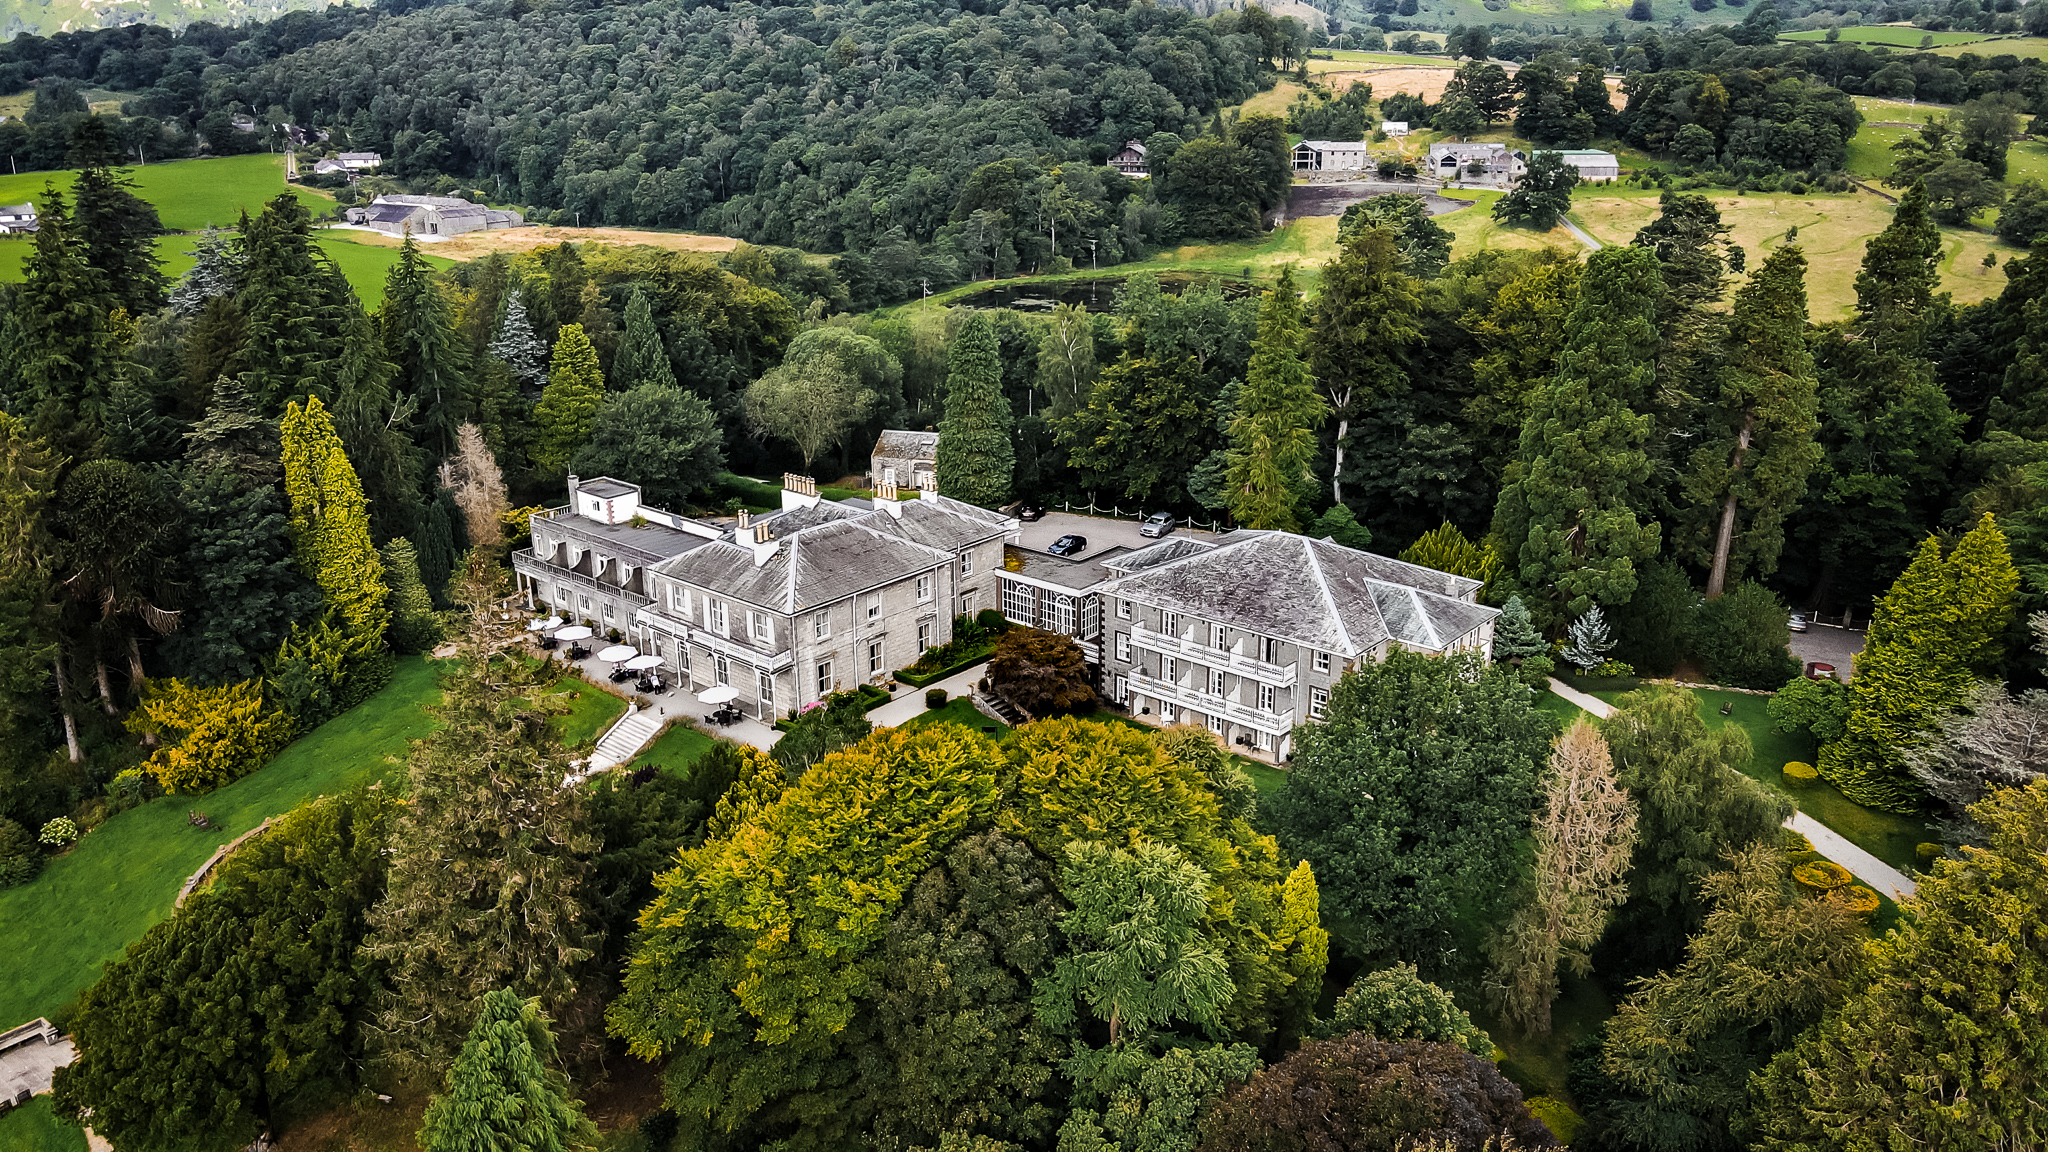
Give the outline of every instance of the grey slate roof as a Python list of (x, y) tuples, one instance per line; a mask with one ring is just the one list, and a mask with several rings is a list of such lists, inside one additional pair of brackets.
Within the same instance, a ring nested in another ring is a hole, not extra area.
[(411, 218), (418, 210), (416, 206), (400, 204), (373, 204), (367, 211), (365, 223), (401, 223)]
[(922, 432), (898, 430), (883, 430), (871, 455), (893, 458), (924, 459), (935, 459), (939, 435), (935, 432)]
[(658, 566), (657, 573), (784, 615), (797, 614), (950, 562), (951, 554), (879, 531), (875, 519), (887, 517), (886, 512), (850, 520), (837, 520), (808, 527), (779, 538), (773, 555), (757, 566), (754, 549), (746, 543), (711, 542)]
[(922, 499), (901, 502), (902, 518), (898, 520), (884, 509), (870, 513), (865, 521), (877, 530), (930, 547), (950, 552), (1003, 535), (1007, 530), (1007, 518), (1000, 514), (952, 499), (927, 494)]
[(636, 566), (651, 565), (687, 552), (710, 542), (706, 537), (650, 522), (637, 526), (630, 523), (608, 524), (576, 514), (569, 506), (554, 509), (555, 515), (543, 523), (543, 533), (584, 541), (608, 554), (636, 562)]
[(739, 529), (736, 523), (727, 535), (732, 539), (750, 538), (751, 525), (764, 522), (769, 523), (775, 536), (783, 537), (810, 527), (861, 517), (864, 513), (832, 501), (822, 500), (810, 507), (796, 506), (754, 516), (749, 519), (749, 529)]
[[(1441, 650), (1498, 614), (1498, 610), (1464, 600), (1478, 582), (1290, 533), (1239, 531), (1218, 540), (1213, 548), (1193, 551), (1119, 578), (1106, 589), (1110, 594), (1353, 657), (1391, 640), (1426, 650)], [(1124, 561), (1156, 551), (1149, 548)]]
[(1120, 575), (1144, 570), (1197, 553), (1210, 551), (1216, 546), (1215, 542), (1187, 537), (1175, 536), (1166, 539), (1157, 544), (1121, 555), (1104, 554), (1098, 557), (1107, 568)]

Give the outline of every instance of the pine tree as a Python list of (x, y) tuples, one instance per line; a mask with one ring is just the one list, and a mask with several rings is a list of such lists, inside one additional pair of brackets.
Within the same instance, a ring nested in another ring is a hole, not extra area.
[(1535, 399), (1497, 505), (1493, 526), (1509, 577), (1537, 599), (1531, 608), (1551, 627), (1584, 612), (1596, 602), (1625, 605), (1634, 591), (1637, 564), (1657, 554), (1661, 525), (1645, 516), (1651, 464), (1644, 448), (1652, 422), (1639, 412), (1649, 404), (1656, 380), (1658, 272), (1654, 254), (1638, 248), (1607, 248), (1589, 258), (1556, 373)]
[(1599, 604), (1594, 604), (1567, 628), (1567, 643), (1561, 654), (1565, 660), (1584, 670), (1591, 670), (1605, 663), (1607, 653), (1615, 644)]
[(555, 1042), (547, 1021), (533, 1003), (523, 1002), (509, 989), (495, 989), (484, 996), (480, 1012), (446, 1078), (447, 1092), (431, 1099), (416, 1138), (424, 1152), (559, 1152), (592, 1146), (596, 1134), (556, 1067)]
[(1851, 710), (1845, 735), (1821, 748), (1818, 764), (1821, 774), (1855, 802), (1892, 811), (1916, 812), (1925, 796), (1907, 761), (1907, 751), (1928, 739), (1942, 718), (1963, 705), (1975, 676), (1993, 670), (2000, 655), (1998, 646), (2013, 614), (2018, 581), (2002, 534), (1988, 513), (1945, 560), (1936, 537), (1930, 537), (1876, 608), (1851, 686)]
[(179, 628), (159, 641), (158, 652), (172, 674), (200, 688), (238, 682), (261, 676), (263, 661), (281, 645), (294, 621), (318, 611), (321, 593), (299, 570), (288, 538), (283, 499), (271, 484), (250, 485), (244, 477), (224, 468), (189, 465), (179, 495), (184, 539), (176, 563), (187, 587)]
[(615, 356), (609, 381), (616, 389), (627, 390), (647, 384), (675, 387), (676, 381), (660, 331), (653, 318), (651, 306), (643, 290), (636, 286), (629, 300), (625, 315), (624, 330), (619, 350)]
[(940, 423), (936, 468), (940, 494), (985, 507), (996, 507), (1009, 501), (1015, 461), (1011, 408), (1004, 394), (994, 325), (985, 311), (971, 313), (949, 350), (949, 368), (944, 416)]
[(1820, 461), (1821, 451), (1814, 439), (1817, 413), (1813, 361), (1806, 343), (1805, 259), (1798, 245), (1777, 247), (1738, 292), (1726, 344), (1718, 400), (1695, 425), (1703, 433), (1684, 476), (1684, 495), (1692, 510), (1686, 542), (1697, 557), (1709, 563), (1706, 597), (1716, 598), (1751, 565), (1762, 575), (1774, 572), (1783, 542), (1785, 520), (1805, 493), (1808, 475)]
[(1493, 654), (1496, 660), (1517, 662), (1548, 654), (1549, 646), (1542, 638), (1526, 606), (1518, 595), (1510, 595), (1495, 623)]
[(344, 354), (348, 315), (338, 312), (330, 279), (339, 274), (311, 237), (311, 215), (293, 193), (284, 193), (268, 202), (255, 220), (243, 219), (241, 245), (245, 261), (237, 303), (246, 321), (245, 341), (230, 367), (231, 374), (241, 375), (262, 412), (275, 413), (296, 396), (310, 394), (335, 400), (331, 378)]
[(164, 399), (157, 391), (154, 374), (144, 365), (129, 362), (117, 365), (115, 381), (109, 397), (104, 424), (104, 449), (112, 457), (135, 463), (163, 463), (175, 459), (180, 449), (183, 429), (181, 422), (163, 413)]
[(102, 273), (115, 300), (133, 316), (151, 315), (165, 303), (167, 284), (154, 242), (165, 231), (155, 208), (132, 193), (136, 185), (118, 165), (119, 159), (103, 119), (93, 116), (82, 122), (74, 135), (74, 151), (81, 166), (72, 185), (76, 225), (86, 245), (88, 262)]
[(386, 543), (379, 552), (391, 586), (389, 608), (391, 622), (388, 638), (393, 648), (400, 653), (418, 653), (430, 650), (441, 638), (440, 623), (434, 614), (432, 599), (422, 578), (417, 553), (409, 540), (397, 538)]
[(86, 245), (71, 219), (63, 194), (46, 184), (33, 251), (24, 260), (24, 282), (15, 294), (8, 315), (6, 409), (27, 418), (34, 433), (60, 450), (75, 454), (85, 449), (97, 431), (117, 374), (117, 353), (108, 318), (114, 302), (103, 274), (89, 264)]
[(531, 323), (520, 290), (515, 287), (508, 296), (503, 320), (496, 336), (489, 344), (489, 355), (507, 364), (522, 394), (529, 399), (537, 399), (548, 380), (548, 346), (537, 336)]
[(1332, 502), (1342, 504), (1351, 421), (1407, 389), (1409, 351), (1422, 341), (1420, 283), (1406, 273), (1397, 238), (1388, 228), (1368, 227), (1355, 230), (1336, 258), (1325, 266), (1310, 333), (1309, 364), (1336, 421), (1331, 479)]
[(183, 254), (194, 257), (194, 265), (174, 284), (169, 296), (169, 304), (173, 312), (184, 317), (197, 317), (211, 300), (234, 297), (239, 291), (246, 259), (242, 251), (239, 237), (210, 225), (191, 249)]
[(1610, 912), (1626, 898), (1625, 874), (1631, 862), (1636, 836), (1637, 806), (1615, 780), (1611, 756), (1597, 731), (1582, 720), (1572, 725), (1554, 744), (1544, 782), (1544, 799), (1534, 821), (1535, 856), (1530, 898), (1518, 909), (1493, 945), (1492, 991), (1503, 1014), (1533, 1036), (1548, 1035), (1561, 962), (1582, 978), (1592, 973), (1591, 954), (1605, 932)]
[(326, 409), (317, 398), (308, 397), (304, 404), (290, 403), (281, 422), (282, 457), (286, 491), (290, 500), (289, 531), (302, 573), (317, 584), (349, 635), (374, 643), (384, 635), (389, 623), (388, 596), (382, 564), (371, 541), (368, 514), (362, 489)]
[(467, 418), (466, 383), (470, 368), (466, 347), (456, 338), (454, 310), (419, 250), (418, 244), (408, 233), (401, 245), (398, 260), (387, 274), (384, 303), (380, 316), (385, 358), (396, 368), (395, 386), (399, 395), (412, 400), (419, 415), (419, 443), (434, 457), (453, 451), (456, 427)]
[(539, 671), (506, 645), (510, 627), (498, 618), (504, 580), (487, 554), (472, 551), (458, 600), (463, 607), (458, 659), (443, 676), (442, 727), (413, 745), (407, 760), (411, 802), (393, 833), (387, 897), (372, 911), (367, 953), (389, 967), (389, 991), (372, 1027), (376, 1042), (391, 1065), (413, 1077), (447, 1065), (478, 1018), (484, 996), (501, 988), (532, 999), (581, 1042), (592, 1025), (577, 991), (582, 968), (591, 952), (580, 895), (596, 848), (585, 830), (584, 792), (563, 784), (573, 770), (571, 755), (555, 732)]
[(535, 469), (545, 477), (565, 476), (570, 460), (587, 443), (604, 396), (605, 382), (596, 353), (578, 324), (563, 324), (554, 351), (548, 382), (533, 412), (535, 435), (529, 454)]
[(1300, 531), (1304, 500), (1314, 488), (1310, 469), (1317, 453), (1316, 430), (1329, 408), (1317, 393), (1300, 351), (1304, 334), (1301, 301), (1288, 268), (1262, 304), (1258, 331), (1245, 380), (1238, 386), (1230, 435), (1228, 480), (1232, 515), (1243, 528)]

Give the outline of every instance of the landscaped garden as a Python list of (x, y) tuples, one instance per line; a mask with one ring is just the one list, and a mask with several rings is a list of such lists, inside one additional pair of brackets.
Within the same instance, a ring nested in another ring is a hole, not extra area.
[(685, 723), (678, 722), (665, 730), (633, 759), (627, 767), (635, 770), (654, 765), (669, 771), (684, 771), (715, 743), (715, 738)]

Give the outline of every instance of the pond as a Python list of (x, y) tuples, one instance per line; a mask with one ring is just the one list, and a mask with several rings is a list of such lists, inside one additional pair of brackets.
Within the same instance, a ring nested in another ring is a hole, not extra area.
[[(1106, 276), (1085, 280), (1053, 281), (1032, 281), (1026, 280), (999, 282), (957, 299), (954, 306), (977, 309), (1010, 309), (1027, 312), (1049, 312), (1059, 305), (1078, 305), (1090, 312), (1113, 311), (1118, 293), (1131, 272), (1120, 276)], [(1237, 299), (1264, 290), (1263, 284), (1238, 277), (1200, 275), (1187, 273), (1158, 274), (1162, 291), (1175, 296), (1196, 284), (1212, 283), (1218, 285), (1226, 298)]]

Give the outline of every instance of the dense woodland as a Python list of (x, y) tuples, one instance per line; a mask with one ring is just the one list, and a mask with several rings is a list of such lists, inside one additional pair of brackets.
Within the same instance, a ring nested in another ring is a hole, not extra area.
[[(2003, 294), (1965, 307), (1938, 293), (1937, 171), (1987, 137), (1929, 132), (1902, 152), (1897, 214), (1866, 246), (1852, 319), (1812, 323), (1798, 238), (1756, 254), (1731, 246), (1710, 199), (1676, 188), (1630, 246), (1450, 256), (1450, 237), (1414, 197), (1383, 196), (1350, 212), (1316, 286), (1130, 277), (1104, 312), (878, 307), (918, 280), (1074, 259), (1065, 211), (1131, 222), (1129, 254), (1164, 236), (1248, 231), (1285, 184), (1283, 119), (1215, 114), (1288, 61), (1284, 25), (1166, 11), (675, 10), (643, 9), (328, 13), (225, 34), (203, 71), (212, 117), (269, 74), (301, 81), (319, 119), (318, 59), (503, 86), (504, 112), (387, 89), (332, 112), (340, 129), (440, 134), (446, 173), (535, 195), (625, 186), (576, 150), (636, 173), (680, 172), (722, 133), (753, 167), (691, 213), (755, 213), (748, 236), (847, 250), (826, 264), (774, 243), (712, 255), (572, 244), (433, 270), (408, 242), (376, 303), (357, 298), (291, 194), (191, 243), (196, 266), (172, 283), (154, 261), (160, 225), (120, 168), (130, 124), (63, 111), (23, 130), (65, 135), (71, 193), (46, 192), (23, 283), (5, 288), (0, 380), (0, 884), (34, 883), (50, 852), (125, 809), (219, 788), (386, 685), (395, 659), (452, 642), (436, 729), (387, 783), (305, 805), (247, 847), (63, 1013), (83, 1056), (60, 1075), (56, 1107), (129, 1148), (231, 1148), (385, 1089), (425, 1098), (421, 1147), (580, 1147), (596, 1138), (575, 1098), (634, 1058), (661, 1066), (664, 1103), (633, 1136), (643, 1147), (1193, 1152), (1290, 1147), (1547, 1147), (1635, 1150), (2037, 1147), (2044, 1068), (2031, 1014), (2008, 1010), (2041, 983), (2048, 788), (2036, 743), (2048, 622), (2048, 246), (2006, 262)], [(713, 516), (755, 494), (733, 473), (850, 476), (880, 427), (938, 428), (940, 491), (990, 506), (1068, 498), (1320, 535), (1479, 579), (1501, 612), (1492, 661), (1397, 654), (1347, 673), (1276, 787), (1262, 794), (1203, 729), (1147, 730), (1095, 712), (1075, 646), (1040, 634), (1048, 715), (999, 740), (944, 722), (872, 733), (855, 699), (807, 714), (770, 756), (721, 742), (685, 771), (615, 773), (572, 786), (546, 665), (507, 645), (505, 557), (571, 472), (633, 479), (661, 506)], [(1874, 892), (1834, 880), (1782, 826), (1789, 801), (1742, 772), (1756, 752), (1677, 687), (1640, 687), (1601, 725), (1561, 725), (1537, 689), (1554, 672), (1666, 674), (1678, 668), (1775, 695), (1771, 719), (1814, 736), (1818, 773), (1853, 801), (1940, 825), (1913, 911), (1873, 941)], [(1840, 120), (1840, 95), (1808, 78), (1744, 73), (1714, 53), (1785, 51), (1706, 32), (1666, 38), (1704, 53), (1632, 78), (1631, 126), (1723, 92), (1712, 162), (1737, 168)], [(1617, 1012), (1571, 1053), (1571, 1101), (1526, 1100), (1495, 1047), (1543, 1042), (1567, 985), (1587, 979)], [(1788, 607), (1874, 616), (1854, 685), (1802, 680), (1785, 644)], [(1137, 189), (1090, 163), (1134, 121), (1105, 121), (1109, 90), (1180, 111), (1148, 123), (1164, 170)], [(1496, 115), (1576, 122), (1579, 70), (1538, 62)], [(696, 67), (698, 89), (658, 97), (677, 119), (622, 129), (625, 77), (674, 83)], [(39, 67), (153, 32), (13, 43)], [(536, 70), (474, 62), (513, 26), (532, 32)], [(1503, 217), (1555, 212), (1535, 177)], [(835, 20), (894, 29), (877, 49)], [(1494, 84), (1474, 70), (1451, 107)]]

